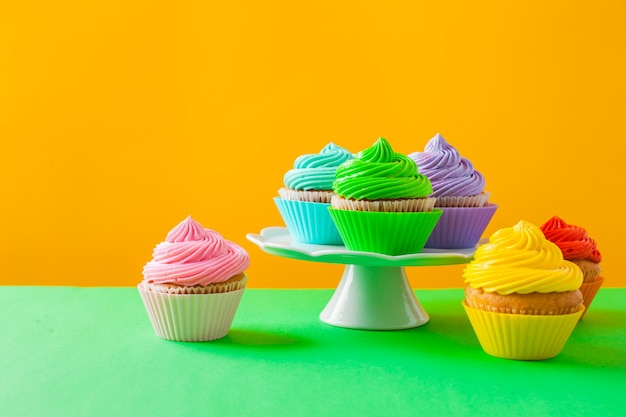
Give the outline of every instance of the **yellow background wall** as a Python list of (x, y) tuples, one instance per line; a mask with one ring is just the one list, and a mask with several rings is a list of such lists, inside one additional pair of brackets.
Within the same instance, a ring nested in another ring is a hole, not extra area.
[[(624, 159), (626, 74), (626, 3), (616, 1), (434, 2), (261, 1), (257, 2), (108, 0), (67, 2), (34, 1), (2, 1), (0, 9), (0, 284), (91, 285), (133, 286), (140, 280), (142, 266), (168, 231), (188, 215), (245, 247), (251, 255), (249, 287), (335, 287), (344, 267), (284, 259), (264, 253), (244, 237), (265, 227), (283, 224), (272, 200), (297, 155), (318, 152), (330, 140), (354, 152), (369, 146), (382, 135), (401, 153), (417, 152), (438, 131), (485, 175), (492, 200), (501, 205), (486, 234), (524, 219), (539, 225), (554, 215), (586, 228), (602, 250), (605, 286), (626, 286), (620, 260), (624, 230)], [(460, 266), (406, 268), (412, 285), (419, 288), (462, 286)]]

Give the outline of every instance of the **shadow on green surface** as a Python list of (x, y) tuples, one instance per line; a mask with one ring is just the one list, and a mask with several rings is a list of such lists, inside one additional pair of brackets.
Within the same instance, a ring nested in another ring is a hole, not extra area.
[(216, 341), (223, 344), (227, 344), (256, 347), (262, 346), (285, 347), (292, 347), (296, 345), (308, 342), (298, 338), (291, 336), (261, 331), (238, 329), (231, 329), (226, 337)]

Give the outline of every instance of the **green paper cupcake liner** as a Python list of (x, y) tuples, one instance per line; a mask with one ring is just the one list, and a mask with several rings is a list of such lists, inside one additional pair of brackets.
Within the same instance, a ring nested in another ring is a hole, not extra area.
[(395, 256), (421, 252), (428, 238), (432, 232), (442, 214), (442, 210), (436, 209), (430, 212), (371, 212), (344, 210), (340, 210), (330, 207), (329, 211), (346, 247), (350, 250), (372, 252)]

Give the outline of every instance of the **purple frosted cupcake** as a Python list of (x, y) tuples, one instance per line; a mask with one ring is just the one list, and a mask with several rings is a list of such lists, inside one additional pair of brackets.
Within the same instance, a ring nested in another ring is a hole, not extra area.
[(489, 202), (490, 193), (484, 191), (486, 183), (484, 176), (474, 168), (472, 162), (465, 158), (438, 133), (428, 141), (423, 152), (414, 152), (407, 155), (416, 162), (419, 172), (430, 179), (433, 189), (431, 196), (436, 198), (435, 207), (442, 209), (443, 214), (426, 244), (427, 248), (447, 249), (470, 248), (475, 246), (478, 242), (497, 209), (497, 205)]

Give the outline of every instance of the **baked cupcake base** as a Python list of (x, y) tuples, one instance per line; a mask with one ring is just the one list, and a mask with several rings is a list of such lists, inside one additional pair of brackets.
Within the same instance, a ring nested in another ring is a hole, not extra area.
[(583, 274), (583, 282), (594, 282), (601, 272), (601, 268), (599, 264), (595, 262), (589, 260), (583, 259), (577, 260), (569, 260), (576, 264), (581, 270)]
[(295, 190), (287, 188), (281, 188), (278, 190), (280, 198), (287, 200), (303, 201), (308, 202), (326, 203), (330, 203), (332, 198), (334, 194), (332, 190)]
[(435, 206), (440, 208), (445, 207), (455, 207), (459, 208), (464, 207), (468, 208), (471, 207), (482, 207), (488, 204), (488, 201), (490, 197), (490, 192), (483, 192), (483, 193), (471, 196), (443, 196), (436, 197), (437, 199)]
[(436, 199), (431, 197), (384, 200), (363, 200), (347, 199), (334, 195), (331, 199), (332, 207), (339, 210), (375, 212), (431, 212), (435, 206)]
[[(210, 286), (183, 287), (170, 284), (159, 285), (139, 283), (138, 290), (148, 314), (155, 333), (161, 338), (176, 341), (207, 341), (219, 339), (227, 335), (244, 292), (247, 276), (242, 273), (243, 277), (238, 276), (226, 283), (220, 283)], [(237, 288), (226, 292), (226, 288)]]
[(545, 360), (556, 356), (560, 353), (584, 311), (584, 306), (580, 306), (578, 310), (572, 314), (558, 315), (525, 315), (496, 313), (472, 308), (463, 300), (463, 305), (475, 333), (482, 348), (487, 354), (505, 359), (526, 360)]
[(504, 295), (493, 292), (487, 292), (480, 288), (474, 288), (468, 285), (465, 288), (466, 302), (470, 307), (481, 310), (500, 313), (524, 315), (559, 315), (575, 313), (583, 303), (583, 296), (579, 290), (556, 293), (540, 293), (536, 292), (525, 294), (521, 294), (513, 293)]

